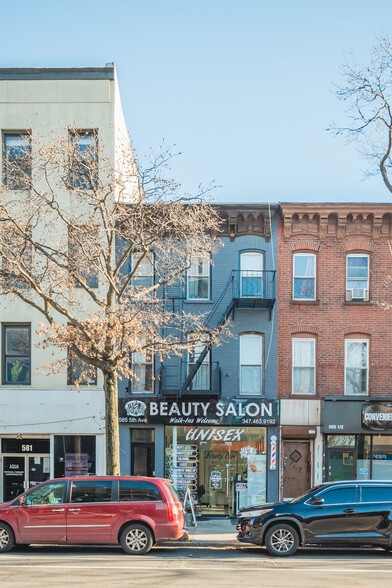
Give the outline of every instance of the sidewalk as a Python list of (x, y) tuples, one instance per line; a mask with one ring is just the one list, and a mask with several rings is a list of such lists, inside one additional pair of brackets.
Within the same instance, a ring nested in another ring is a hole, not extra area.
[(176, 542), (176, 544), (185, 545), (218, 547), (219, 546), (236, 546), (240, 545), (236, 538), (237, 532), (235, 527), (236, 519), (231, 519), (223, 517), (221, 518), (197, 520), (197, 528), (192, 525), (187, 528), (189, 535), (188, 540)]

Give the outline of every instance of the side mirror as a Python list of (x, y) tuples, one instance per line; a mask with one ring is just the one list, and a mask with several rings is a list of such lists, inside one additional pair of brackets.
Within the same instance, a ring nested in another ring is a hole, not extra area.
[(22, 506), (26, 504), (26, 500), (24, 496), (21, 496), (19, 499), (19, 505)]
[(322, 498), (312, 498), (314, 499), (310, 499), (308, 502), (309, 505), (316, 506), (322, 505), (324, 503), (324, 499)]

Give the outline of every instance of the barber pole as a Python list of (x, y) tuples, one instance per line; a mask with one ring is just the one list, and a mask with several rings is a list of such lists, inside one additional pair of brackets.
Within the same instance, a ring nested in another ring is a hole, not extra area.
[(277, 444), (275, 435), (274, 434), (271, 438), (270, 445), (270, 470), (275, 470), (276, 468), (276, 450)]

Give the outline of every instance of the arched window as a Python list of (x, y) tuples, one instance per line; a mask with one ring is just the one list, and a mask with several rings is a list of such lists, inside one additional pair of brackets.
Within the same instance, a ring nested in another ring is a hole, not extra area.
[(245, 395), (262, 395), (262, 390), (263, 338), (261, 334), (253, 333), (246, 333), (239, 336), (240, 342), (240, 394)]
[(295, 253), (293, 257), (293, 300), (316, 300), (316, 255), (312, 253), (300, 252), (302, 253)]
[(315, 394), (315, 337), (293, 337), (292, 342), (292, 393), (300, 395), (310, 395)]
[(368, 395), (369, 368), (369, 339), (360, 338), (355, 335), (345, 338), (345, 395)]
[(262, 297), (263, 289), (263, 255), (261, 252), (251, 251), (241, 253), (240, 258), (240, 298), (258, 298)]

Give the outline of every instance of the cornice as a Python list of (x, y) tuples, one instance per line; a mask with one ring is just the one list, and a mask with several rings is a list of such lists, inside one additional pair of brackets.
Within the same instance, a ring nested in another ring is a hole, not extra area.
[(297, 236), (310, 236), (322, 241), (328, 238), (342, 240), (346, 238), (354, 238), (374, 240), (381, 238), (392, 238), (392, 204), (352, 203), (301, 204), (291, 203), (281, 205), (281, 212), (283, 223), (283, 239), (289, 239)]
[(237, 205), (218, 205), (220, 215), (222, 220), (219, 236), (224, 237), (229, 237), (232, 242), (237, 237), (251, 235), (260, 236), (269, 242), (271, 235), (271, 225), (270, 220), (275, 216), (277, 205), (270, 206), (266, 205), (245, 204), (243, 205), (239, 204)]

